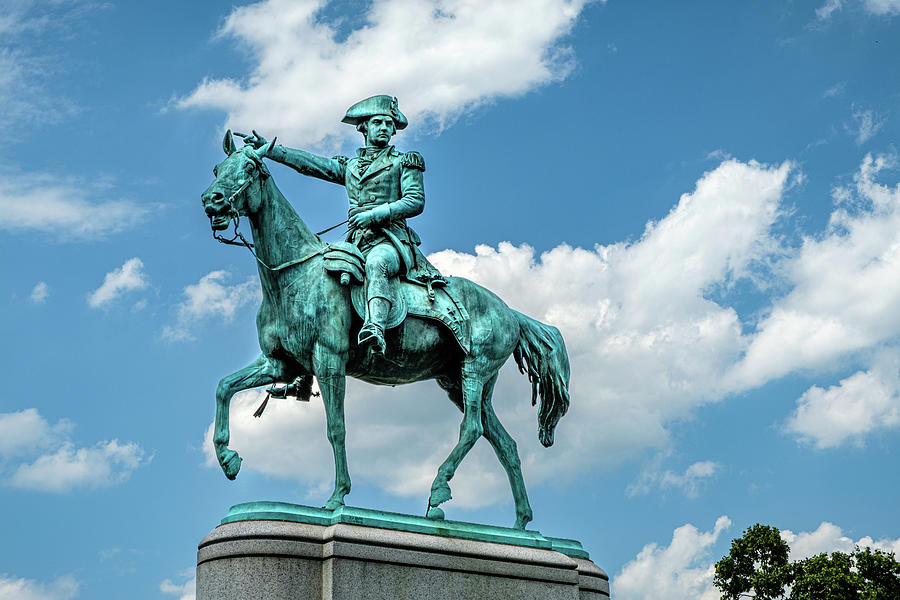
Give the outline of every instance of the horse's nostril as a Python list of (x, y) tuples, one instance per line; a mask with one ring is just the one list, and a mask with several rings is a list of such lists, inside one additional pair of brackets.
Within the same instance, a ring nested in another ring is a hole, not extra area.
[(208, 191), (203, 194), (201, 198), (204, 205), (221, 203), (224, 198), (223, 194), (218, 191)]
[(225, 204), (223, 193), (218, 191), (207, 191), (201, 197), (205, 212), (208, 216), (212, 216), (222, 210)]

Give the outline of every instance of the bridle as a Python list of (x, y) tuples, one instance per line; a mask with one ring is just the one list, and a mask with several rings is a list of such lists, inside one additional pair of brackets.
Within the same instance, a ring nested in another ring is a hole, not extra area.
[[(241, 216), (235, 206), (235, 199), (247, 189), (252, 182), (260, 181), (260, 192), (262, 192), (262, 188), (260, 176), (263, 172), (261, 163), (257, 163), (257, 169), (253, 176), (247, 179), (241, 187), (229, 196), (226, 200), (229, 210), (229, 215), (234, 228), (234, 236), (230, 239), (220, 236), (214, 228), (212, 231), (214, 239), (224, 244), (231, 245), (245, 246), (256, 256), (255, 252), (253, 251), (254, 245), (246, 240), (238, 229)], [(268, 176), (267, 170), (265, 175)], [(257, 261), (261, 260), (257, 257)]]

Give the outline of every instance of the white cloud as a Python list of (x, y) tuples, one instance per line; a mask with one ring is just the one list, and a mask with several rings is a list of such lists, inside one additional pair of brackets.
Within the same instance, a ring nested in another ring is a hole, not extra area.
[(78, 487), (100, 487), (112, 485), (127, 480), (136, 468), (149, 462), (140, 446), (135, 443), (122, 443), (117, 440), (100, 442), (92, 447), (76, 447), (67, 437), (74, 427), (70, 421), (62, 420), (52, 427), (33, 407), (18, 412), (0, 413), (0, 481), (17, 488), (62, 493)]
[[(42, 56), (28, 53), (13, 46), (0, 45), (0, 132), (10, 131), (17, 127), (21, 129), (37, 128), (58, 123), (65, 120), (78, 112), (78, 108), (71, 100), (48, 93), (46, 84), (55, 72), (54, 61)], [(0, 24), (0, 39), (10, 39)]]
[(77, 487), (105, 487), (126, 481), (135, 469), (145, 463), (143, 450), (135, 443), (121, 443), (116, 439), (106, 442), (101, 442), (90, 448), (77, 448), (70, 442), (64, 443), (55, 453), (42, 455), (33, 462), (20, 465), (12, 474), (9, 481), (12, 486), (25, 489), (59, 493), (67, 492)]
[(35, 285), (30, 294), (29, 299), (35, 304), (43, 304), (49, 296), (49, 287), (47, 283), (42, 280)]
[(787, 424), (786, 430), (799, 436), (802, 441), (813, 444), (818, 448), (836, 447), (848, 441), (860, 443), (865, 435), (876, 430), (897, 427), (900, 423), (900, 352), (885, 350), (871, 370), (858, 372), (826, 389), (816, 386), (810, 387), (797, 401), (797, 408)]
[(148, 286), (143, 268), (143, 262), (136, 257), (127, 260), (121, 267), (106, 274), (102, 285), (88, 296), (88, 304), (93, 308), (99, 308), (109, 305), (125, 292), (139, 290)]
[[(666, 426), (671, 420), (687, 416), (696, 407), (721, 397), (721, 375), (739, 356), (744, 347), (737, 312), (703, 297), (709, 286), (727, 286), (773, 252), (777, 245), (769, 234), (790, 170), (789, 164), (773, 167), (731, 160), (705, 175), (666, 217), (649, 225), (639, 242), (598, 247), (589, 250), (560, 246), (536, 258), (533, 249), (503, 243), (496, 249), (479, 245), (474, 255), (445, 250), (430, 257), (446, 274), (465, 276), (490, 287), (514, 307), (562, 329), (573, 366), (570, 414), (561, 422), (555, 446), (547, 451), (537, 442), (535, 410), (530, 406), (527, 381), (511, 368), (504, 369), (495, 392), (495, 406), (508, 431), (516, 438), (530, 486), (554, 477), (567, 478), (591, 468), (616, 465), (648, 448), (665, 447), (668, 437)], [(447, 456), (458, 435), (459, 414), (433, 382), (407, 387), (384, 389), (352, 383), (347, 393), (348, 445), (353, 475), (401, 495), (426, 495), (438, 464)], [(327, 443), (320, 399), (308, 404), (274, 400), (261, 420), (250, 416), (262, 397), (253, 392), (239, 396), (232, 410), (232, 446), (245, 455), (244, 468), (303, 481), (318, 490), (333, 477), (331, 452)], [(479, 442), (453, 482), (457, 506), (476, 506), (510, 499), (505, 476), (487, 443)]]
[(846, 82), (842, 81), (837, 83), (829, 88), (823, 93), (823, 97), (827, 98), (831, 98), (836, 97), (843, 95), (846, 89)]
[(64, 70), (69, 56), (49, 54), (49, 41), (70, 35), (73, 24), (80, 22), (85, 15), (108, 4), (91, 0), (56, 0), (52, 2), (29, 0), (16, 0), (3, 2), (0, 18), (0, 133), (15, 130), (18, 134), (63, 121), (79, 111), (79, 107), (54, 85), (58, 74)]
[(892, 540), (887, 538), (876, 541), (869, 536), (862, 537), (855, 541), (843, 534), (841, 528), (829, 522), (822, 522), (818, 528), (811, 532), (801, 532), (796, 534), (789, 530), (781, 530), (781, 536), (791, 547), (790, 560), (795, 561), (822, 553), (840, 552), (851, 553), (857, 545), (862, 548), (868, 547), (900, 555), (900, 538)]
[(40, 583), (31, 579), (17, 578), (7, 574), (0, 574), (0, 600), (67, 600), (77, 597), (80, 585), (73, 576), (63, 576), (49, 583)]
[(854, 105), (851, 113), (854, 123), (854, 127), (848, 127), (848, 131), (855, 136), (856, 144), (861, 145), (870, 139), (882, 128), (886, 121), (885, 117), (877, 113), (871, 109), (863, 109)]
[(713, 530), (702, 532), (692, 525), (688, 524), (675, 529), (671, 543), (665, 548), (653, 543), (645, 545), (635, 559), (627, 563), (611, 582), (611, 588), (618, 600), (655, 600), (662, 597), (671, 600), (719, 600), (720, 595), (712, 584), (715, 560), (711, 560), (710, 547), (716, 543), (722, 532), (731, 526), (731, 521), (724, 515), (717, 519)]
[(40, 0), (9, 0), (4, 3), (4, 11), (0, 18), (0, 32), (11, 39), (24, 34), (46, 33), (50, 32), (58, 35), (70, 28), (74, 20), (99, 8), (103, 8), (103, 3), (92, 0), (55, 0), (51, 2), (44, 2)]
[[(67, 61), (67, 57), (39, 54), (33, 49), (51, 47), (46, 41), (68, 35), (68, 29), (86, 13), (101, 7), (103, 3), (74, 0), (39, 2), (25, 0), (3, 4), (0, 20), (0, 134), (14, 131), (17, 139), (43, 127), (65, 121), (78, 112), (78, 107), (53, 85)], [(108, 191), (90, 178), (64, 177), (52, 174), (19, 171), (0, 168), (0, 211), (5, 216), (0, 222), (0, 230), (49, 233), (56, 240), (93, 239), (132, 228), (156, 207), (118, 198), (106, 198)]]
[[(900, 0), (862, 0), (863, 9), (870, 14), (879, 15), (895, 15), (900, 14)], [(824, 4), (815, 10), (817, 20), (824, 21), (831, 17), (833, 13), (841, 9), (844, 4), (844, 0), (825, 0)]]
[(262, 297), (258, 281), (254, 276), (239, 284), (229, 285), (224, 284), (230, 276), (228, 272), (221, 270), (209, 272), (196, 283), (185, 286), (184, 293), (185, 299), (178, 305), (176, 323), (164, 327), (162, 335), (165, 339), (176, 341), (193, 339), (192, 328), (199, 321), (212, 318), (217, 318), (229, 323), (233, 319), (238, 310), (248, 304), (260, 302)]
[[(639, 242), (596, 247), (594, 251), (559, 246), (535, 261), (532, 249), (501, 244), (498, 250), (479, 246), (474, 256), (448, 251), (433, 255), (434, 262), (446, 273), (468, 277), (491, 288), (516, 308), (560, 327), (566, 340), (573, 371), (571, 420), (562, 422), (554, 463), (571, 465), (573, 471), (603, 464), (614, 464), (641, 449), (666, 446), (666, 423), (721, 395), (720, 375), (744, 349), (737, 312), (704, 297), (711, 286), (726, 285), (753, 270), (753, 265), (771, 252), (775, 244), (768, 231), (779, 214), (779, 202), (787, 182), (790, 165), (771, 167), (728, 160), (700, 180), (694, 193), (683, 195), (676, 207), (661, 221), (649, 224)], [(496, 393), (505, 398), (511, 392), (500, 386)], [(554, 469), (549, 459), (544, 467), (549, 475)]]
[(71, 240), (94, 239), (132, 228), (142, 221), (157, 205), (140, 204), (129, 200), (95, 200), (109, 192), (102, 186), (76, 178), (16, 171), (2, 171), (0, 175), (0, 210), (5, 216), (0, 222), (0, 229), (11, 231), (28, 231), (54, 234), (54, 239)]
[(724, 162), (730, 160), (734, 157), (728, 152), (722, 149), (717, 149), (710, 152), (706, 154), (706, 159), (715, 161)]
[(855, 178), (854, 188), (837, 190), (839, 203), (832, 214), (827, 229), (819, 235), (805, 237), (801, 247), (791, 256), (780, 263), (778, 270), (792, 288), (783, 298), (775, 299), (769, 311), (756, 325), (756, 332), (750, 337), (745, 355), (728, 376), (729, 386), (735, 389), (747, 389), (799, 370), (821, 370), (836, 367), (840, 360), (866, 350), (876, 349), (900, 336), (900, 273), (900, 185), (890, 188), (875, 181), (875, 175), (894, 164), (891, 158), (866, 156)]
[(843, 0), (826, 0), (822, 6), (816, 9), (816, 15), (819, 20), (825, 20), (831, 17), (832, 13), (833, 13), (841, 8), (843, 4)]
[(319, 18), (328, 0), (268, 0), (233, 9), (220, 34), (236, 40), (250, 51), (255, 66), (247, 80), (205, 79), (193, 92), (177, 101), (177, 107), (217, 108), (228, 112), (227, 124), (239, 130), (252, 128), (295, 144), (333, 145), (356, 131), (339, 123), (347, 106), (372, 94), (388, 93), (399, 97), (400, 108), (410, 119), (412, 129), (418, 129), (425, 122), (444, 127), (466, 111), (499, 98), (516, 96), (566, 77), (575, 63), (572, 50), (561, 41), (574, 25), (586, 0), (527, 0), (478, 3), (465, 0), (375, 0), (364, 15), (364, 24), (342, 38), (333, 26)]
[(72, 424), (68, 421), (62, 420), (52, 427), (38, 412), (36, 408), (29, 408), (21, 411), (9, 413), (0, 413), (0, 460), (14, 457), (31, 452), (50, 445), (71, 430)]
[(671, 470), (663, 471), (655, 467), (643, 472), (639, 480), (627, 487), (626, 492), (629, 496), (648, 494), (654, 486), (664, 490), (672, 488), (680, 489), (688, 498), (697, 498), (706, 481), (711, 478), (721, 469), (721, 465), (712, 461), (698, 461), (687, 467), (683, 473), (677, 473)]
[(900, 14), (900, 0), (862, 0), (867, 11), (877, 15), (895, 15)]
[(660, 481), (660, 486), (664, 488), (671, 487), (681, 488), (688, 497), (697, 497), (703, 481), (712, 477), (720, 470), (720, 465), (712, 461), (700, 461), (692, 464), (686, 469), (684, 473), (679, 474), (671, 471), (666, 471), (663, 475)]
[(166, 594), (178, 596), (179, 600), (195, 600), (196, 594), (196, 580), (193, 574), (193, 569), (189, 569), (184, 576), (190, 577), (182, 584), (176, 584), (166, 578), (160, 585), (160, 591)]

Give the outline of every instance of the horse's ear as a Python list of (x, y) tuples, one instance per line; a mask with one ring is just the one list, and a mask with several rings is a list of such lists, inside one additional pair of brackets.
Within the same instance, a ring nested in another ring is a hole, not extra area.
[(230, 156), (234, 152), (236, 151), (236, 147), (233, 138), (232, 133), (230, 129), (228, 129), (225, 134), (223, 141), (223, 149), (226, 154)]

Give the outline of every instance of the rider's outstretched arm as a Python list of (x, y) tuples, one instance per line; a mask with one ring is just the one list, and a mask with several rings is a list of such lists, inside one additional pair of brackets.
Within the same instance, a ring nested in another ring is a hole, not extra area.
[(346, 162), (335, 158), (328, 158), (297, 149), (288, 148), (280, 145), (276, 145), (266, 153), (266, 157), (291, 167), (302, 174), (319, 178), (334, 183), (344, 185), (345, 179)]

